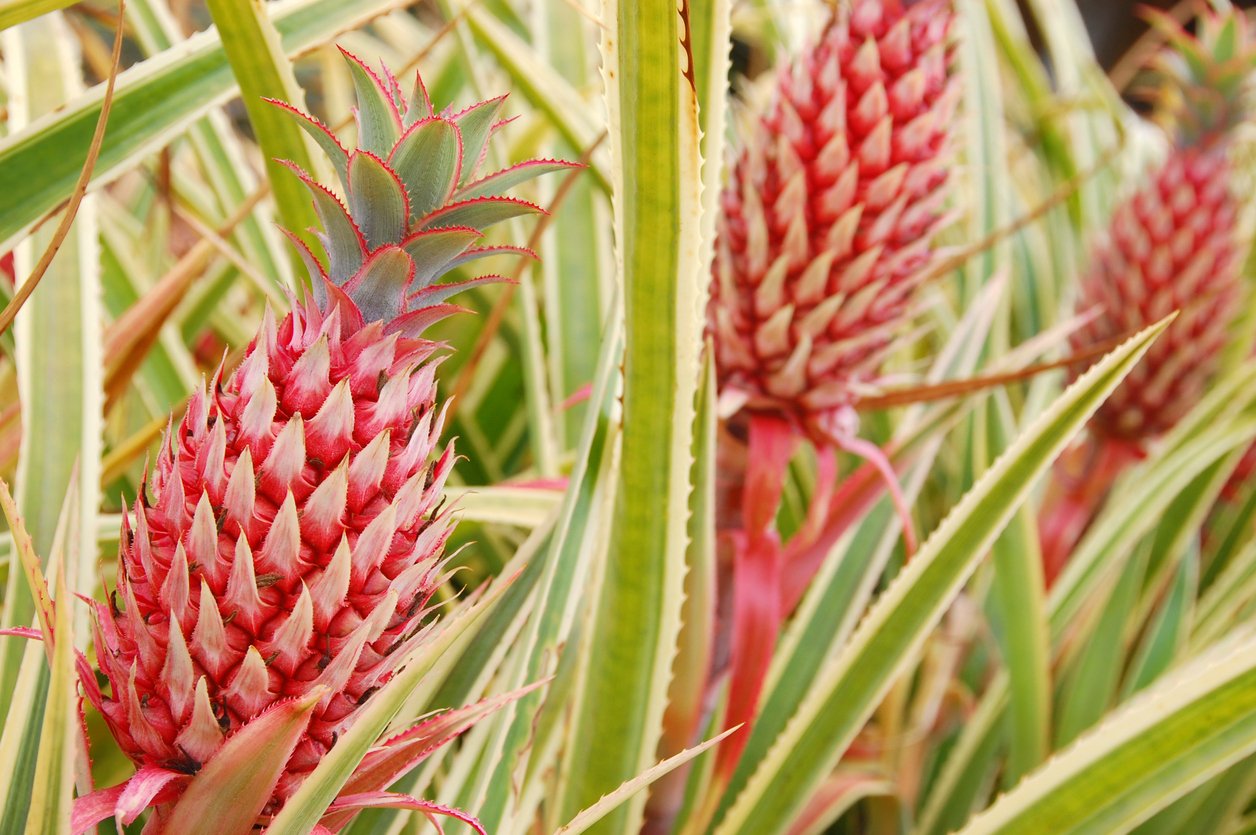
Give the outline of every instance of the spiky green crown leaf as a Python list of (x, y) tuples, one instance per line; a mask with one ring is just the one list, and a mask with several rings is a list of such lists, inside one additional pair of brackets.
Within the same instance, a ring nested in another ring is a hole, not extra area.
[(418, 74), (411, 95), (405, 97), (396, 78), (385, 68), (378, 75), (360, 59), (341, 48), (350, 69), (356, 93), (357, 146), (348, 147), (320, 120), (281, 101), (271, 102), (295, 117), (329, 159), (340, 178), (339, 194), (294, 165), (289, 165), (309, 190), (323, 229), (313, 230), (320, 245), (315, 252), (289, 233), (309, 272), (314, 296), (321, 309), (350, 302), (366, 321), (385, 321), (386, 330), (418, 335), (424, 327), (461, 308), (445, 303), (448, 297), (474, 284), (504, 280), (497, 276), (482, 276), (461, 282), (436, 284), (447, 273), (475, 258), (507, 253), (536, 257), (528, 249), (511, 246), (475, 246), (489, 226), (520, 215), (545, 213), (538, 205), (503, 194), (508, 189), (541, 174), (579, 166), (565, 161), (531, 160), (486, 174), (482, 170), (493, 134), (508, 121), (500, 117), (505, 95), (477, 103), (459, 111), (435, 109)]
[(1215, 0), (1213, 8), (1202, 11), (1196, 19), (1196, 34), (1192, 34), (1166, 13), (1150, 9), (1145, 12), (1150, 24), (1163, 35), (1168, 45), (1154, 64), (1158, 95), (1157, 117), (1180, 146), (1209, 146), (1220, 143), (1229, 131), (1250, 116), (1250, 76), (1256, 68), (1256, 49), (1244, 14), (1224, 0)]

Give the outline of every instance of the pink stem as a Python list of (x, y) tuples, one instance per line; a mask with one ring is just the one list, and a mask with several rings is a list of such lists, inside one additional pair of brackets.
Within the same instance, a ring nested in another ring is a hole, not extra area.
[(875, 444), (852, 435), (841, 433), (834, 433), (833, 440), (841, 448), (863, 458), (876, 469), (883, 479), (902, 525), (905, 548), (909, 559), (915, 552), (917, 544), (910, 508), (902, 491), (895, 470), (885, 453)]
[(734, 545), (732, 627), (729, 694), (724, 727), (744, 726), (720, 746), (715, 772), (723, 779), (730, 777), (749, 736), (748, 732), (772, 657), (783, 618), (781, 605), (782, 549), (775, 523), (783, 489), (787, 465), (800, 439), (794, 426), (777, 417), (755, 414), (750, 419), (746, 480), (742, 500), (742, 530), (731, 533)]
[[(796, 607), (808, 585), (833, 547), (849, 527), (865, 513), (881, 495), (885, 482), (878, 468), (870, 462), (860, 467), (843, 481), (833, 494), (829, 503), (822, 532), (811, 542), (791, 542), (786, 551), (783, 590), (783, 610), (790, 613)], [(904, 455), (897, 466), (904, 467), (907, 459)]]

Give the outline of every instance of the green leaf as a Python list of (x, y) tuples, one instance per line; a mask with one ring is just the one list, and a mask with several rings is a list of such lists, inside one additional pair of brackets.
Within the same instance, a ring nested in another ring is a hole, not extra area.
[(329, 161), (339, 177), (342, 184), (347, 188), (348, 166), (348, 153), (332, 130), (315, 117), (285, 101), (268, 100), (268, 102), (290, 117), (312, 138)]
[(1005, 673), (999, 675), (976, 707), (969, 715), (958, 737), (949, 749), (929, 794), (919, 813), (916, 830), (921, 835), (948, 835), (969, 819), (974, 809), (984, 806), (989, 796), (999, 762), (1003, 732), (1003, 713), (1007, 706), (1008, 681)]
[(502, 194), (514, 186), (548, 173), (578, 168), (577, 164), (564, 161), (542, 160), (530, 160), (493, 173), (467, 184), (455, 193), (457, 199), (464, 200), (480, 197)]
[(1134, 830), (1134, 835), (1177, 835), (1184, 832), (1218, 833), (1238, 831), (1238, 822), (1256, 790), (1256, 760), (1249, 756), (1245, 761), (1231, 768), (1180, 798)]
[(1236, 414), (1254, 401), (1256, 368), (1240, 371), (1217, 380), (1199, 404), (1162, 441), (1158, 456), (1133, 468), (1119, 479), (1112, 492), (1114, 499), (1104, 507), (1070, 557), (1069, 563), (1049, 592), (1048, 605), (1053, 638), (1058, 640), (1067, 630), (1074, 630), (1079, 618), (1094, 601), (1095, 591), (1109, 588), (1112, 575), (1118, 572), (1137, 542), (1154, 529), (1179, 495), (1220, 458), (1251, 441), (1251, 421)]
[[(92, 179), (96, 188), (118, 177), (156, 149), (165, 145), (189, 124), (236, 93), (235, 80), (216, 30), (210, 29), (127, 70), (119, 75), (110, 121)], [(0, 250), (8, 250), (16, 237), (69, 196), (84, 162), (100, 109), (104, 85), (99, 85), (55, 112), (0, 142), (0, 192), (6, 195), (0, 210)], [(285, 53), (292, 55), (309, 49), (396, 6), (388, 0), (285, 0), (269, 7)]]
[[(509, 687), (515, 687), (553, 673), (559, 648), (570, 640), (593, 554), (604, 554), (607, 548), (603, 510), (616, 465), (612, 451), (619, 429), (615, 416), (618, 362), (622, 354), (622, 332), (617, 309), (603, 344), (591, 401), (596, 407), (589, 412), (573, 468), (549, 545), (544, 555), (529, 566), (539, 573), (533, 615), (511, 654), (523, 659)], [(508, 707), (503, 716), (512, 718), (498, 740), (501, 752), (487, 784), (495, 789), (477, 806), (481, 823), (490, 831), (498, 831), (519, 799), (507, 786), (519, 786), (529, 763), (523, 762), (545, 694), (537, 692)]]
[(961, 835), (1033, 833), (1098, 833), (1126, 831), (1223, 769), (1256, 749), (1256, 635), (1245, 627), (1140, 694), (969, 823)]
[(416, 273), (414, 289), (421, 289), (429, 285), (444, 272), (454, 259), (461, 255), (477, 240), (483, 235), (477, 230), (470, 227), (454, 227), (429, 230), (417, 232), (402, 241), (400, 246), (412, 257), (416, 265)]
[(283, 112), (269, 104), (266, 99), (281, 100), (299, 109), (304, 107), (304, 97), (268, 12), (270, 5), (257, 0), (206, 0), (235, 79), (255, 137), (261, 149), (280, 220), (294, 235), (309, 236), (307, 230), (315, 221), (314, 212), (300, 183), (279, 161), (286, 160), (309, 172), (319, 181), (326, 181), (329, 168), (327, 161), (311, 153), (305, 133)]
[(384, 87), (385, 82), (360, 59), (342, 48), (342, 52), (349, 67), (356, 93), (358, 133), (357, 142), (358, 147), (371, 153), (382, 159), (388, 158), (401, 134), (401, 120), (396, 104), (392, 99), (391, 92)]
[[(425, 216), (445, 204), (452, 192), (461, 170), (467, 164), (458, 127), (441, 117), (419, 122), (409, 128), (392, 151), (387, 160), (405, 186), (409, 199), (411, 217), (417, 219)], [(439, 225), (463, 225), (482, 229), (482, 224), (450, 220)]]
[(501, 486), (469, 488), (446, 486), (445, 497), (457, 507), (459, 521), (474, 521), (534, 528), (540, 527), (557, 510), (564, 496), (557, 491), (538, 488)]
[[(328, 276), (336, 285), (342, 285), (361, 268), (367, 250), (365, 237), (339, 199), (329, 190), (298, 169), (295, 173), (306, 187), (322, 227), (318, 234), (329, 262), (326, 267)], [(316, 284), (315, 293), (322, 293), (322, 287)]]
[(0, 0), (0, 29), (8, 28), (56, 10), (62, 9), (74, 4), (78, 0)]
[[(585, 668), (577, 691), (574, 727), (568, 746), (567, 778), (559, 808), (571, 815), (652, 764), (660, 734), (680, 615), (700, 338), (708, 267), (701, 262), (699, 133), (696, 94), (681, 69), (691, 58), (681, 54), (682, 20), (671, 0), (646, 0), (634, 4), (606, 3), (602, 61), (607, 70), (611, 149), (616, 175), (614, 198), (618, 251), (625, 297), (625, 333), (622, 462), (616, 493), (611, 547), (591, 623)], [(597, 825), (600, 832), (637, 831), (645, 801), (638, 796)]]
[[(226, 220), (232, 209), (249, 199), (258, 190), (258, 181), (244, 151), (243, 142), (222, 110), (213, 110), (190, 126), (188, 133), (189, 141), (206, 173), (207, 181), (218, 201), (218, 207), (205, 206), (204, 215), (220, 222)], [(281, 288), (294, 289), (291, 253), (286, 243), (278, 233), (268, 204), (263, 203), (238, 226), (232, 236), (241, 253), (259, 273), (270, 278)], [(126, 7), (127, 20), (132, 34), (148, 58), (184, 41), (186, 35), (164, 0), (128, 0)], [(183, 385), (180, 398), (191, 386)], [(165, 404), (167, 408), (174, 405), (173, 399)]]
[(1165, 327), (1167, 319), (1127, 341), (1073, 384), (992, 466), (948, 516), (878, 600), (839, 655), (828, 664), (794, 716), (716, 830), (722, 833), (754, 833), (771, 831), (796, 816), (838, 760), (896, 677), (910, 664), (949, 603), (1042, 473)]
[[(67, 591), (65, 581), (65, 563), (60, 554), (67, 532), (73, 529), (75, 491), (72, 484), (63, 507), (52, 564), (57, 576), (56, 606), (51, 596), (29, 533), (6, 484), (0, 479), (0, 507), (14, 541), (14, 554), (22, 569), (13, 573), (24, 576), (29, 593), (36, 602), (42, 649), (50, 656), (51, 674), (41, 728), (37, 737), (38, 750), (33, 773), (13, 779), (16, 784), (31, 786), (29, 810), (26, 816), (26, 830), (29, 835), (67, 831), (74, 788), (78, 705), (74, 667), (74, 644), (71, 595)], [(6, 826), (18, 826), (22, 821), (15, 818), (6, 821)], [(11, 740), (7, 736), (0, 748), (8, 748)]]
[(451, 117), (457, 126), (460, 138), (462, 165), (457, 181), (458, 186), (465, 186), (475, 174), (484, 156), (487, 143), (505, 99), (505, 95), (477, 103)]
[(80, 754), (77, 680), (74, 667), (73, 595), (68, 594), (63, 563), (57, 570), (55, 621), (51, 634), (45, 634), (45, 641), (54, 641), (51, 662), (51, 674), (40, 737), (40, 744), (26, 826), (27, 835), (68, 834), (75, 783), (76, 757)]
[(423, 219), (422, 229), (432, 229), (450, 227), (468, 227), (481, 229), (512, 218), (543, 212), (538, 206), (522, 200), (506, 197), (493, 196), (472, 199), (448, 204)]
[(1098, 622), (1060, 686), (1058, 717), (1055, 743), (1057, 748), (1065, 746), (1104, 715), (1112, 704), (1119, 683), (1126, 652), (1125, 642), (1127, 622), (1141, 588), (1146, 567), (1148, 547), (1141, 547), (1116, 579), (1115, 587), (1100, 611)]
[[(15, 337), (22, 433), (15, 493), (35, 550), (48, 564), (63, 506), (70, 504), (76, 524), (65, 532), (63, 542), (65, 583), (71, 591), (87, 593), (96, 587), (96, 531), (103, 429), (103, 390), (101, 328), (101, 278), (96, 197), (88, 196), (80, 206), (72, 228), (37, 289), (17, 317)], [(16, 738), (8, 737), (0, 752), (0, 772), (7, 776), (0, 804), (0, 832), (19, 831), (36, 788), (31, 780), (45, 780), (40, 790), (48, 803), (59, 804), (50, 782), (60, 778), (60, 766), (48, 765), (40, 775), (28, 770), (40, 746), (41, 727), (63, 730), (65, 681), (51, 681), (46, 665), (29, 674), (21, 669), (32, 656), (20, 641), (0, 639), (0, 710), (6, 715), (6, 731), (21, 735), (21, 744), (10, 748)], [(78, 43), (59, 13), (38, 18), (3, 33), (3, 50), (11, 94), (9, 121), (13, 128), (54, 117), (59, 107), (76, 96), (82, 87)], [(2, 622), (6, 626), (29, 626), (34, 608), (18, 571), (9, 572)], [(35, 231), (15, 252), (15, 271), (21, 281), (52, 240), (52, 228)], [(89, 633), (85, 608), (73, 609), (66, 594), (63, 607), (74, 622), (66, 634), (76, 636), (82, 649)], [(13, 693), (23, 675), (34, 675), (24, 685), (32, 688), (33, 701), (16, 700)], [(55, 737), (39, 760), (62, 755), (63, 737)]]
[[(562, 205), (552, 217), (543, 245), (544, 256), (540, 268), (551, 402), (563, 403), (596, 375), (596, 355), (586, 347), (596, 343), (612, 285), (609, 260), (602, 256), (610, 247), (608, 206), (591, 175), (586, 173), (561, 186), (551, 177), (538, 184), (539, 203), (550, 207), (559, 187), (567, 190)], [(538, 44), (545, 50), (549, 65), (574, 88), (583, 89), (598, 75), (590, 58), (595, 49), (594, 29), (581, 10), (563, 2), (536, 3)], [(570, 163), (537, 160), (515, 165), (469, 183), (458, 193), (461, 198), (503, 192), (538, 175), (570, 168)], [(587, 408), (583, 403), (557, 410), (553, 416), (556, 437), (570, 446), (577, 444)], [(561, 136), (556, 138), (551, 155), (562, 160), (576, 160), (584, 151)]]
[(1166, 671), (1174, 662), (1188, 635), (1198, 582), (1198, 551), (1192, 547), (1179, 562), (1167, 595), (1157, 610), (1138, 649), (1131, 662), (1130, 669), (1126, 676), (1123, 695), (1127, 696), (1144, 688)]
[[(975, 240), (980, 240), (1011, 220), (1010, 191), (1002, 186), (1012, 178), (1008, 171), (1004, 107), (989, 18), (980, 0), (958, 0), (955, 4), (957, 28), (961, 29), (956, 50), (956, 64), (961, 75), (964, 98), (963, 116), (956, 132), (956, 143), (965, 153), (965, 169), (971, 172), (970, 185), (974, 202), (968, 234)], [(1009, 248), (1005, 241), (987, 248), (961, 272), (961, 293), (965, 300), (971, 299), (989, 276), (1007, 268)], [(996, 330), (995, 339), (1003, 338)]]
[(5, 638), (6, 643), (16, 644), (18, 671), (0, 739), (0, 764), (5, 770), (7, 783), (0, 807), (0, 834), (17, 835), (24, 832), (34, 785), (40, 741), (50, 682), (49, 670), (43, 647), (33, 642)]
[[(534, 48), (476, 3), (461, 2), (468, 22), (477, 39), (489, 49), (509, 74), (516, 88), (531, 104), (549, 115), (556, 129), (573, 147), (582, 151), (591, 148), (602, 132), (602, 125), (589, 115), (593, 108), (572, 85), (535, 52)], [(590, 165), (591, 173), (603, 189), (609, 192), (611, 177), (600, 158), (595, 156)]]
[[(718, 567), (716, 543), (716, 484), (718, 437), (717, 389), (713, 347), (708, 339), (704, 359), (702, 385), (698, 397), (693, 475), (694, 486), (689, 509), (689, 546), (686, 551), (686, 566), (681, 624), (659, 751), (663, 757), (685, 750), (698, 736), (707, 702), (709, 680), (714, 664), (717, 635)], [(683, 779), (687, 773), (682, 770), (657, 786), (650, 800), (650, 814), (665, 819), (675, 818), (677, 804), (683, 801)], [(676, 819), (675, 829), (683, 827), (684, 819)]]
[(353, 154), (348, 164), (347, 195), (349, 214), (359, 226), (370, 249), (400, 242), (405, 231), (409, 213), (405, 191), (397, 175), (372, 154), (358, 151)]
[(1191, 643), (1196, 646), (1204, 646), (1216, 639), (1238, 620), (1243, 609), (1256, 595), (1256, 539), (1250, 539), (1236, 554), (1216, 580), (1199, 599), (1196, 610), (1197, 614), (1192, 628)]
[[(997, 608), (1002, 629), (996, 630), (1004, 662), (1009, 672), (1011, 693), (1010, 708), (1011, 715), (1008, 772), (1004, 781), (1011, 785), (1022, 775), (1043, 761), (1048, 753), (1051, 721), (1051, 677), (1044, 583), (1038, 531), (1031, 508), (1021, 507), (993, 547), (994, 578), (993, 603)], [(1002, 409), (989, 423), (997, 449), (1005, 448), (1009, 439), (1005, 437), (1012, 424), (1006, 397), (1000, 394), (994, 400)]]
[(725, 738), (736, 731), (740, 726), (736, 726), (698, 745), (683, 751), (656, 764), (602, 797), (597, 802), (583, 810), (567, 823), (556, 831), (554, 835), (577, 835), (587, 830), (634, 795), (655, 781), (716, 745)]
[(366, 321), (391, 321), (406, 309), (405, 295), (415, 271), (414, 263), (405, 251), (395, 246), (389, 246), (378, 250), (368, 259), (346, 288)]

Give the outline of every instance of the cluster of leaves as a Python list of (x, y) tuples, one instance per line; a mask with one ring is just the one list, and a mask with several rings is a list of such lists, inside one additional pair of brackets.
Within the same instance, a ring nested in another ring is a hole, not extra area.
[[(401, 76), (421, 64), (433, 100), (468, 102), (511, 88), (507, 158), (583, 159), (588, 169), (524, 193), (551, 213), (533, 224), (506, 224), (498, 240), (532, 244), (544, 261), (498, 264), (519, 283), (471, 288), (462, 301), (479, 313), (440, 324), (453, 351), (440, 370), (463, 460), (449, 491), (462, 507), (457, 571), (445, 589), (446, 636), (406, 670), (409, 687), (338, 747), (268, 832), (309, 832), (363, 753), (386, 728), (544, 683), (491, 712), (395, 788), (470, 812), (492, 833), (555, 831), (795, 832), (1245, 832), (1255, 826), (1256, 770), (1256, 482), (1230, 480), (1256, 430), (1256, 367), (1247, 360), (1256, 317), (1243, 317), (1211, 391), (1121, 479), (1048, 595), (1042, 582), (1037, 521), (1041, 477), (1164, 326), (1135, 335), (1067, 389), (1059, 371), (957, 397), (867, 413), (864, 431), (888, 452), (927, 539), (904, 565), (899, 522), (868, 469), (842, 461), (858, 516), (828, 552), (780, 640), (739, 767), (724, 781), (701, 754), (719, 727), (726, 693), (706, 686), (726, 574), (713, 542), (717, 423), (712, 368), (702, 348), (703, 314), (728, 126), (729, 39), (733, 33), (771, 59), (798, 52), (827, 10), (755, 0), (605, 1), (209, 0), (208, 4), (128, 0), (123, 14), (107, 0), (0, 0), (6, 112), (0, 154), (0, 246), (19, 289), (51, 244), (60, 248), (0, 343), (0, 474), (13, 484), (1, 627), (57, 636), (47, 644), (0, 638), (0, 832), (68, 832), (72, 797), (125, 778), (131, 767), (90, 712), (83, 752), (71, 648), (91, 653), (88, 611), (73, 594), (99, 598), (117, 554), (121, 509), (139, 488), (146, 454), (206, 370), (245, 347), (266, 306), (285, 308), (303, 273), (272, 221), (301, 231), (315, 222), (307, 192), (274, 158), (320, 170), (308, 138), (261, 97), (308, 103), (333, 126), (348, 112), (351, 84), (333, 44), (383, 59)], [(957, 0), (957, 65), (964, 91), (949, 257), (923, 294), (922, 326), (896, 349), (893, 369), (931, 384), (1010, 371), (1061, 355), (1078, 323), (1070, 304), (1088, 241), (1155, 140), (1094, 61), (1072, 0), (991, 0)], [(801, 525), (815, 486), (814, 461), (794, 460), (780, 525)], [(370, 809), (344, 831), (407, 832), (428, 824), (408, 810)], [(123, 68), (110, 88), (109, 42), (121, 26)], [(77, 210), (67, 236), (52, 227), (67, 199)], [(1042, 34), (1043, 58), (1029, 46), (1030, 29)], [(19, 291), (0, 281), (0, 303)], [(92, 142), (104, 107), (108, 129)]]

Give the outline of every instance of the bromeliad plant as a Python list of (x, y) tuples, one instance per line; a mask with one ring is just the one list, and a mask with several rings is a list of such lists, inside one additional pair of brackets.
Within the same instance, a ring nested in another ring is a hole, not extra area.
[[(1247, 277), (1243, 81), (1251, 64), (1244, 20), (1222, 1), (1185, 31), (1160, 21), (1135, 57), (1167, 42), (1185, 64), (1154, 82), (1180, 96), (1172, 161), (1132, 203), (1118, 200), (1150, 132), (1116, 94), (1135, 59), (1104, 75), (1071, 3), (943, 0), (497, 2), (362, 0), (128, 0), (127, 5), (1, 2), (0, 253), (15, 283), (0, 286), (0, 472), (10, 541), (0, 542), (0, 834), (87, 831), (252, 833), (660, 833), (1237, 832), (1251, 830), (1256, 789), (1256, 488), (1237, 463), (1256, 435), (1255, 319), (1235, 299)], [(1048, 590), (1040, 547), (1051, 535), (1052, 465), (1069, 444), (1129, 435), (1133, 405), (1152, 434), (1062, 551), (1064, 567)], [(755, 90), (755, 66), (777, 63), (766, 111), (744, 105), (746, 130), (726, 125), (732, 32), (743, 45), (732, 89)], [(122, 70), (113, 78), (99, 35), (116, 24)], [(464, 108), (432, 107), (509, 88), (517, 97)], [(405, 89), (375, 58), (428, 80)], [(1156, 385), (1178, 367), (1190, 383), (1168, 395)]]

